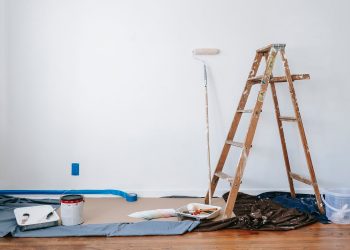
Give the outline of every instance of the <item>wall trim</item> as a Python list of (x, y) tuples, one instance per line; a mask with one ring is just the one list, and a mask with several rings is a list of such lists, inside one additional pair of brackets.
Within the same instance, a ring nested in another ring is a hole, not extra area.
[[(126, 192), (132, 193), (136, 193), (141, 198), (157, 198), (167, 196), (187, 196), (204, 197), (206, 190), (200, 189), (170, 189), (166, 190), (162, 189), (161, 190), (157, 189), (144, 189), (142, 190), (129, 190)], [(249, 194), (256, 195), (264, 192), (275, 191), (280, 191), (289, 192), (289, 189), (285, 188), (276, 188), (272, 189), (266, 188), (243, 188), (239, 191)], [(57, 195), (16, 195), (16, 197), (35, 198), (54, 198), (58, 199), (60, 197)], [(296, 193), (313, 193), (312, 188), (296, 188)], [(94, 198), (102, 198), (109, 197), (122, 198), (117, 196), (111, 195), (85, 195), (83, 196)], [(214, 196), (221, 197), (226, 191), (227, 193), (228, 189), (217, 189)]]

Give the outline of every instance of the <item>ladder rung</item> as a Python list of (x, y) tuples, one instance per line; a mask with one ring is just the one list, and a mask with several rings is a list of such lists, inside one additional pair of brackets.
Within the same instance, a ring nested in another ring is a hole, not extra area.
[(215, 173), (215, 175), (216, 176), (222, 179), (226, 180), (230, 182), (233, 182), (233, 177), (223, 172), (219, 172)]
[(227, 139), (226, 144), (230, 144), (230, 145), (242, 148), (244, 147), (244, 144), (242, 143), (228, 140)]
[[(298, 80), (306, 80), (310, 79), (310, 75), (308, 74), (295, 74), (291, 75), (293, 81)], [(283, 82), (287, 82), (287, 77), (285, 76), (278, 76), (276, 77), (272, 77), (270, 80), (270, 82), (277, 83)], [(259, 75), (254, 77), (248, 78), (248, 81), (254, 83), (252, 84), (256, 84), (260, 83), (263, 77), (263, 75)]]
[(243, 109), (237, 110), (237, 113), (251, 113), (254, 111), (252, 109), (244, 110), (245, 109)]
[(291, 117), (281, 116), (278, 118), (282, 121), (288, 121), (293, 122), (298, 120), (294, 117)]
[(290, 176), (295, 180), (299, 181), (308, 185), (313, 185), (313, 182), (310, 180), (297, 174), (290, 172)]
[[(244, 147), (244, 143), (232, 141), (233, 140), (227, 140), (226, 143), (227, 144), (238, 147), (243, 148)], [(249, 146), (252, 147), (252, 146), (253, 145)]]

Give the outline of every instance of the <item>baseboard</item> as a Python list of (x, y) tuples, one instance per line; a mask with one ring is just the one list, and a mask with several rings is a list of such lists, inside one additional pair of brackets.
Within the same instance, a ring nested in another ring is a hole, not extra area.
[[(204, 197), (206, 193), (206, 190), (200, 189), (169, 189), (165, 190), (153, 189), (142, 189), (138, 190), (127, 190), (127, 192), (136, 193), (140, 197), (155, 198), (167, 196), (183, 196), (200, 197)], [(241, 188), (240, 191), (248, 194), (255, 195), (265, 192), (274, 191), (280, 191), (289, 192), (289, 189), (285, 188)], [(50, 198), (57, 199), (60, 197), (57, 195), (16, 195), (16, 197), (35, 198), (39, 199), (40, 198)], [(313, 193), (312, 188), (300, 188), (296, 189), (296, 193)], [(214, 196), (220, 197), (229, 190), (227, 189), (217, 189)], [(119, 197), (112, 195), (84, 195), (87, 197), (99, 198), (106, 197)]]
[[(133, 192), (138, 194), (139, 197), (152, 197), (175, 196), (190, 196), (201, 197), (205, 196), (207, 190), (197, 189), (183, 189), (161, 190), (150, 190), (144, 189), (146, 190), (134, 190)], [(276, 191), (280, 191), (289, 192), (289, 188), (277, 188), (279, 189), (272, 188), (274, 189), (268, 188), (241, 188), (240, 191), (248, 194), (255, 195), (265, 192)], [(299, 188), (295, 190), (298, 193), (313, 193), (313, 189), (311, 188)], [(220, 196), (220, 197), (225, 193), (229, 191), (228, 189), (217, 189), (215, 192), (214, 196)]]

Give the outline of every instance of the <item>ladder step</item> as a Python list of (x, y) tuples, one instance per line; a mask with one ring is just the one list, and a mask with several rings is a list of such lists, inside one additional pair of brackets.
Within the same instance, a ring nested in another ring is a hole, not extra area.
[(282, 121), (288, 121), (293, 122), (298, 120), (294, 117), (291, 117), (281, 116), (278, 118)]
[(242, 148), (244, 147), (244, 143), (237, 142), (228, 140), (227, 139), (226, 144), (230, 144), (230, 145)]
[[(226, 140), (226, 144), (227, 144), (238, 147), (243, 148), (244, 147), (244, 143), (232, 141), (233, 140)], [(252, 147), (252, 146), (253, 145), (249, 146)]]
[[(295, 74), (291, 75), (293, 81), (298, 80), (306, 80), (310, 79), (310, 75), (308, 74)], [(283, 82), (287, 82), (287, 77), (285, 76), (278, 76), (276, 77), (272, 77), (270, 80), (270, 82), (278, 83)], [(263, 77), (263, 75), (259, 75), (254, 77), (248, 78), (248, 81), (254, 84), (256, 84), (260, 83)]]
[(254, 77), (248, 78), (248, 81), (254, 83), (260, 83), (263, 77), (263, 75), (258, 75), (260, 76), (256, 76)]
[(313, 182), (310, 180), (297, 174), (290, 172), (290, 175), (293, 179), (301, 182), (308, 185), (313, 185)]
[(232, 180), (235, 179), (231, 176), (223, 172), (219, 172), (215, 173), (215, 175), (216, 176), (222, 179), (229, 181), (230, 183), (234, 181)]
[(251, 113), (254, 111), (251, 109), (245, 110), (241, 109), (243, 110), (237, 110), (237, 113)]

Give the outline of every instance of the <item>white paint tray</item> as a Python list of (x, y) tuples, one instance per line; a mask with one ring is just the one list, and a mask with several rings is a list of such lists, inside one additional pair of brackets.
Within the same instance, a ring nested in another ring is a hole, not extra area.
[[(188, 204), (177, 209), (176, 208), (176, 212), (177, 216), (182, 217), (187, 217), (198, 220), (207, 220), (212, 219), (220, 215), (221, 207), (217, 206), (210, 205), (198, 203), (190, 203)], [(192, 215), (185, 212), (188, 212), (188, 207), (190, 206), (194, 207), (197, 209), (201, 209), (216, 208), (217, 210), (209, 214), (204, 214)]]
[[(16, 218), (17, 223), (19, 226), (21, 231), (31, 230), (49, 227), (58, 225), (59, 223), (59, 217), (54, 208), (50, 205), (43, 205), (39, 206), (23, 207), (14, 209), (14, 213)], [(47, 218), (47, 217), (52, 211), (52, 215)], [(25, 214), (29, 214), (29, 216), (24, 216)], [(24, 220), (25, 217), (29, 218), (28, 219)]]

